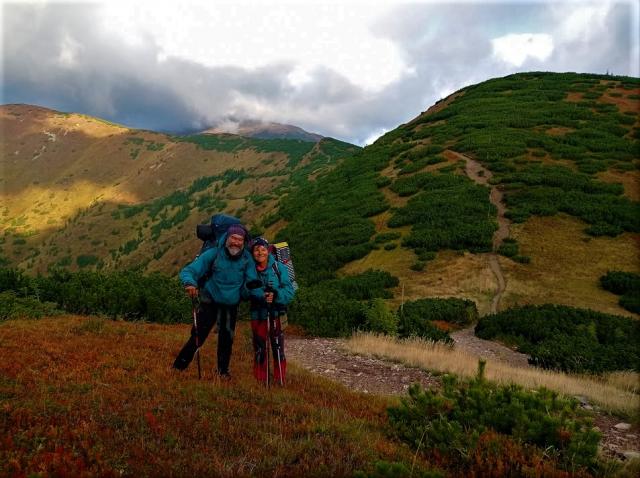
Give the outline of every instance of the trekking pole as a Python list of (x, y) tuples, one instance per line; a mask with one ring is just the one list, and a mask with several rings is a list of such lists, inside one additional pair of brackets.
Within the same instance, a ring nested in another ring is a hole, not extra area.
[(195, 333), (196, 350), (195, 353), (197, 361), (198, 374), (198, 378), (201, 379), (201, 370), (200, 351), (200, 347), (199, 332), (197, 322), (197, 300), (194, 296), (192, 299), (192, 313), (194, 325)]
[(266, 346), (266, 360), (267, 366), (266, 383), (268, 390), (270, 387), (270, 381), (269, 377), (270, 373), (269, 354), (269, 350), (271, 345), (270, 328), (270, 306), (268, 310), (267, 323), (267, 335), (265, 344)]
[(273, 343), (275, 343), (275, 352), (276, 354), (275, 359), (277, 360), (278, 370), (279, 370), (280, 384), (282, 386), (284, 385), (283, 380), (281, 360), (280, 351), (280, 344), (278, 338), (274, 335), (278, 332), (275, 323), (275, 318), (273, 314), (273, 307), (271, 304), (268, 309), (268, 320), (270, 324), (269, 327), (271, 332), (274, 336), (269, 335), (269, 344), (271, 347), (271, 340), (273, 337)]
[[(280, 384), (282, 386), (284, 386), (284, 379), (282, 371), (281, 354), (281, 345), (278, 337), (274, 337), (274, 340), (276, 344), (277, 358), (278, 366), (279, 370)], [(274, 321), (275, 323), (275, 318)]]

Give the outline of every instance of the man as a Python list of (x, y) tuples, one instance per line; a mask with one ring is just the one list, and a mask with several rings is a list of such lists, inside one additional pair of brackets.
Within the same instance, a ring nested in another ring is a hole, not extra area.
[[(216, 246), (205, 251), (181, 271), (179, 276), (187, 294), (193, 299), (200, 295), (200, 306), (197, 314), (199, 343), (201, 347), (214, 324), (218, 323), (217, 373), (224, 379), (230, 378), (229, 367), (239, 303), (242, 298), (248, 298), (249, 294), (246, 284), (258, 278), (250, 254), (245, 249), (246, 229), (240, 225), (232, 225)], [(192, 327), (191, 336), (178, 355), (173, 366), (180, 371), (186, 369), (196, 352), (196, 329)], [(201, 290), (197, 289), (200, 282)]]

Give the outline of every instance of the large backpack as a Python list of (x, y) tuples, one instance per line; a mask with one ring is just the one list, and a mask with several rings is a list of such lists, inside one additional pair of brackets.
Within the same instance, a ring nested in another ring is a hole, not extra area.
[(206, 250), (217, 245), (220, 240), (226, 233), (231, 225), (240, 225), (245, 231), (245, 247), (251, 238), (248, 231), (238, 218), (228, 215), (219, 213), (212, 216), (211, 219), (210, 224), (201, 224), (196, 227), (196, 236), (204, 242), (198, 255), (202, 254)]
[(281, 273), (279, 269), (279, 264), (281, 264), (287, 268), (294, 291), (298, 289), (291, 253), (289, 246), (287, 242), (282, 242), (271, 245), (270, 251), (276, 259), (273, 265), (273, 269), (277, 276), (280, 283), (281, 283)]
[[(227, 232), (230, 226), (235, 225), (241, 226), (245, 232), (245, 248), (250, 240), (249, 232), (239, 219), (233, 216), (220, 213), (212, 216), (209, 224), (199, 224), (196, 228), (196, 235), (203, 243), (198, 256), (207, 250), (218, 245), (221, 239)], [(215, 267), (215, 258), (211, 268), (198, 282), (198, 287), (201, 292), (201, 298), (202, 300), (203, 287), (206, 282), (211, 276)]]

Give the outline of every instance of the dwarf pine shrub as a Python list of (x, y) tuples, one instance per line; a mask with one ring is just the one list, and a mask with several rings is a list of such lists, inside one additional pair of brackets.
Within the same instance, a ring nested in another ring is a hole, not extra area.
[(486, 382), (480, 374), (471, 382), (460, 382), (453, 376), (444, 376), (442, 390), (429, 389), (424, 391), (418, 384), (411, 386), (407, 397), (403, 398), (400, 405), (388, 408), (389, 422), (394, 433), (418, 452), (431, 456), (443, 457), (460, 472), (482, 465), (474, 462), (474, 457), (488, 436), (502, 436), (501, 445), (493, 450), (498, 454), (492, 458), (512, 462), (516, 457), (514, 451), (519, 451), (524, 459), (523, 447), (534, 447), (540, 455), (543, 450), (548, 460), (556, 462), (558, 467), (571, 471), (596, 468), (599, 434), (592, 428), (590, 419), (580, 410), (576, 400), (560, 398), (557, 394), (546, 389), (527, 391), (517, 385), (499, 386)]

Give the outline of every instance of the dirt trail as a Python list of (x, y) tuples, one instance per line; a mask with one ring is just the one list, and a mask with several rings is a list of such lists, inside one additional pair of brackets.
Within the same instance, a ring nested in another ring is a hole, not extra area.
[[(505, 217), (506, 207), (503, 200), (503, 193), (495, 186), (491, 186), (490, 193), (490, 202), (496, 207), (497, 211), (498, 229), (494, 234), (492, 242), (493, 252), (488, 254), (488, 259), (489, 265), (497, 280), (498, 286), (491, 303), (491, 313), (497, 313), (499, 309), (499, 304), (506, 287), (506, 280), (498, 260), (497, 250), (509, 235), (509, 229), (510, 221)], [(465, 171), (468, 177), (478, 184), (487, 186), (492, 177), (492, 173), (477, 161), (462, 154), (448, 150), (450, 154), (459, 159), (465, 161)]]

